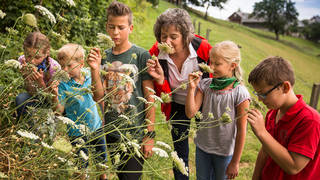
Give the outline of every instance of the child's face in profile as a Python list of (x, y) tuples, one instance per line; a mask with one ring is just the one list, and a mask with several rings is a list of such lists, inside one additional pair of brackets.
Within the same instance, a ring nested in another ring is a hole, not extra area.
[(214, 71), (213, 76), (213, 77), (218, 78), (229, 78), (233, 76), (233, 72), (235, 68), (238, 65), (235, 63), (230, 63), (225, 60), (224, 59), (210, 54), (210, 68)]
[(79, 61), (73, 60), (70, 58), (66, 58), (62, 60), (59, 60), (60, 66), (61, 64), (61, 69), (65, 71), (69, 74), (70, 78), (72, 78), (76, 80), (79, 80), (81, 76), (81, 68), (82, 68), (84, 64), (83, 61)]
[(268, 109), (279, 109), (283, 103), (284, 102), (282, 97), (283, 94), (281, 88), (282, 83), (279, 83), (273, 86), (269, 85), (263, 81), (259, 82), (261, 83), (256, 84), (252, 84), (254, 91), (253, 93), (258, 97), (259, 101), (261, 101), (266, 105)]
[(183, 39), (183, 37), (181, 33), (176, 27), (175, 25), (168, 25), (170, 26), (162, 27), (161, 30), (161, 42), (166, 43), (170, 45), (174, 48), (175, 52), (180, 52), (184, 50)]
[(114, 42), (116, 47), (119, 46), (120, 46), (129, 41), (129, 34), (131, 33), (133, 29), (133, 24), (129, 25), (128, 16), (129, 15), (120, 16), (116, 16), (110, 15), (109, 17), (108, 15), (108, 20), (106, 26), (106, 30), (108, 34)]
[(24, 48), (24, 53), (26, 62), (29, 63), (34, 64), (32, 65), (38, 66), (49, 54), (48, 52), (42, 49), (28, 48)]

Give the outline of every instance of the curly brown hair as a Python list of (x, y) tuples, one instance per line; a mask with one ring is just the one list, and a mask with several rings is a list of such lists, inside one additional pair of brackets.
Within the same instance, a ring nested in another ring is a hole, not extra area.
[(158, 42), (161, 42), (161, 29), (169, 27), (170, 25), (174, 25), (182, 35), (182, 36), (184, 47), (187, 47), (188, 45), (191, 41), (194, 36), (194, 29), (191, 18), (187, 11), (183, 9), (177, 8), (169, 8), (164, 12), (160, 15), (159, 15), (153, 28), (155, 37)]
[(109, 6), (107, 9), (107, 22), (110, 15), (113, 16), (126, 16), (127, 14), (128, 18), (129, 25), (131, 25), (133, 21), (133, 17), (131, 9), (126, 5), (122, 3), (117, 1), (113, 1)]

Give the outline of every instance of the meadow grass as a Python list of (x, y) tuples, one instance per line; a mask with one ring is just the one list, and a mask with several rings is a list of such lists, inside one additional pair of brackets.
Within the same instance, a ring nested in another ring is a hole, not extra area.
[[(224, 40), (231, 40), (241, 46), (241, 52), (242, 60), (241, 65), (244, 71), (244, 79), (247, 80), (249, 72), (262, 60), (269, 56), (280, 56), (290, 61), (294, 68), (296, 77), (295, 92), (304, 96), (304, 100), (309, 103), (313, 83), (320, 83), (320, 45), (306, 40), (288, 36), (280, 36), (280, 41), (276, 41), (274, 33), (262, 30), (253, 29), (237, 24), (221, 20), (214, 19), (214, 23), (203, 19), (190, 11), (191, 18), (196, 20), (196, 24), (201, 21), (201, 31), (200, 35), (206, 37), (206, 29), (211, 29), (209, 42), (213, 45)], [(147, 9), (149, 19), (146, 19), (145, 27), (134, 27), (134, 31), (132, 35), (131, 41), (147, 49), (149, 49), (155, 41), (153, 33), (153, 24), (155, 23), (157, 16), (168, 8), (177, 7), (165, 1), (161, 1), (157, 9)], [(261, 146), (258, 140), (254, 135), (249, 125), (245, 145), (241, 159), (239, 176), (235, 179), (251, 179), (257, 154)], [(142, 179), (174, 179), (172, 170), (170, 169), (172, 166), (171, 162), (166, 162), (166, 159), (160, 159), (154, 156), (148, 162), (149, 164), (144, 166), (144, 170), (149, 171), (150, 164), (154, 169), (158, 169), (161, 176), (150, 173), (145, 173)], [(157, 135), (156, 140), (160, 140), (168, 143), (172, 146), (171, 134), (167, 127), (165, 125), (156, 127)], [(190, 146), (189, 163), (190, 167), (190, 179), (196, 179), (195, 172), (195, 146), (192, 139), (189, 138)], [(247, 84), (250, 93), (253, 89)], [(194, 32), (198, 33), (197, 24)], [(158, 107), (157, 116), (161, 112)]]

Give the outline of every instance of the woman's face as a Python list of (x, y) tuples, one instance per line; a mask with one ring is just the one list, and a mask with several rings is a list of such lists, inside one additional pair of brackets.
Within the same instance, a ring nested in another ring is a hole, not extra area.
[(184, 48), (183, 37), (181, 33), (176, 27), (175, 25), (168, 25), (170, 26), (162, 27), (161, 30), (161, 42), (164, 42), (170, 45), (174, 48), (175, 52), (175, 53), (183, 51)]

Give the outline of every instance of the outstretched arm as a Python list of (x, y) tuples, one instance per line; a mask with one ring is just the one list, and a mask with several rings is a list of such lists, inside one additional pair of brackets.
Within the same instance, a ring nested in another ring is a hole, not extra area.
[(293, 175), (298, 173), (307, 165), (310, 160), (311, 159), (307, 157), (297, 153), (291, 152), (283, 146), (275, 139), (271, 136), (271, 135), (266, 129), (264, 124), (264, 120), (263, 116), (260, 111), (259, 111), (255, 109), (251, 109), (250, 111), (249, 109), (248, 122), (249, 122), (251, 126), (253, 131), (258, 138), (262, 144), (264, 150), (282, 169), (287, 173)]
[(201, 72), (196, 72), (189, 74), (188, 78), (189, 82), (189, 85), (187, 95), (186, 103), (185, 108), (185, 112), (188, 118), (190, 118), (194, 117), (197, 112), (200, 108), (203, 100), (203, 94), (199, 89), (196, 93), (196, 90), (197, 86), (200, 81), (200, 78), (202, 74)]
[(261, 148), (257, 157), (256, 163), (255, 164), (255, 168), (253, 173), (252, 180), (260, 180), (261, 174), (264, 166), (267, 160), (267, 155), (264, 151), (263, 148)]

